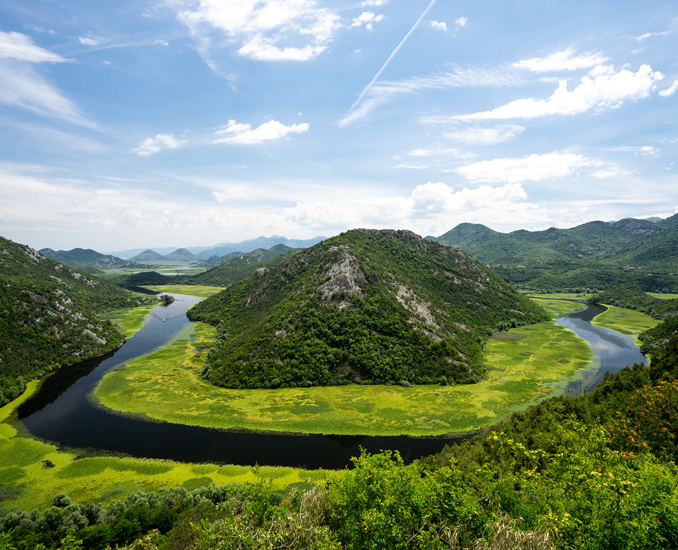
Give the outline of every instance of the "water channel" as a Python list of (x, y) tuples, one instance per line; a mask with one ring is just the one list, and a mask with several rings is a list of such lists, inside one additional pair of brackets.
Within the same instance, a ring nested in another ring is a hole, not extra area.
[[(87, 398), (108, 370), (147, 353), (169, 342), (189, 324), (185, 313), (199, 298), (174, 294), (175, 301), (167, 306), (157, 306), (143, 327), (119, 349), (110, 355), (61, 369), (46, 378), (38, 392), (18, 408), (18, 419), (33, 435), (62, 447), (107, 451), (138, 457), (176, 460), (186, 462), (226, 463), (244, 465), (270, 465), (334, 469), (342, 468), (350, 463), (350, 458), (359, 454), (361, 446), (371, 453), (386, 449), (398, 450), (406, 461), (439, 452), (447, 444), (457, 443), (470, 436), (421, 438), (404, 436), (356, 436), (304, 435), (232, 431), (141, 420), (112, 413), (93, 406)], [(583, 310), (560, 318), (558, 322), (572, 330), (591, 344), (600, 368), (585, 379), (584, 386), (588, 391), (595, 386), (607, 370), (615, 372), (628, 365), (645, 360), (631, 338), (590, 324), (591, 319), (604, 310), (589, 306)], [(567, 393), (579, 393), (578, 381), (566, 389)]]

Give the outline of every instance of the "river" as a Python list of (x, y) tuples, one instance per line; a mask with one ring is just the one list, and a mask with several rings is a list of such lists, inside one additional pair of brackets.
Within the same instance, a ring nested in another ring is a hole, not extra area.
[[(361, 446), (371, 453), (386, 449), (398, 450), (407, 461), (439, 452), (446, 444), (459, 443), (470, 436), (423, 438), (400, 436), (355, 436), (305, 435), (228, 431), (160, 422), (147, 421), (112, 413), (93, 406), (87, 398), (108, 370), (147, 353), (169, 342), (190, 324), (185, 313), (199, 298), (174, 294), (175, 301), (167, 306), (157, 306), (144, 326), (118, 350), (107, 356), (62, 369), (47, 377), (38, 392), (18, 408), (18, 420), (35, 436), (63, 447), (113, 452), (138, 457), (178, 460), (183, 462), (289, 466), (308, 468), (340, 469), (349, 464), (351, 457), (359, 455)], [(617, 371), (629, 364), (644, 360), (632, 339), (610, 330), (592, 326), (590, 320), (602, 310), (590, 306), (584, 310), (560, 318), (558, 322), (590, 342), (601, 368), (585, 380), (584, 387), (591, 390), (607, 370)], [(568, 393), (579, 393), (579, 383), (568, 386)]]

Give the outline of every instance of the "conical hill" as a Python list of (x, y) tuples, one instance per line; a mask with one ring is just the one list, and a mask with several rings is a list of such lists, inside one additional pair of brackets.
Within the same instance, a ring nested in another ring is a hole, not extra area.
[(499, 323), (529, 324), (549, 319), (546, 312), (496, 276), (492, 271), (461, 250), (428, 241), (408, 231), (358, 229), (333, 237), (301, 252), (278, 266), (257, 270), (257, 274), (192, 307), (189, 318), (220, 326), (218, 339), (208, 358), (204, 376), (217, 385), (238, 388), (288, 387), (358, 383), (439, 383), (443, 376), (451, 383), (475, 383), (483, 377), (482, 344)]

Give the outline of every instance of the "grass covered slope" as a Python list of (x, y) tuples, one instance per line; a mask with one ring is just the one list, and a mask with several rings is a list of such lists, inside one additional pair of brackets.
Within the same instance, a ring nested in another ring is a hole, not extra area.
[(599, 293), (590, 298), (589, 302), (594, 303), (611, 305), (623, 308), (636, 310), (640, 312), (645, 313), (656, 319), (666, 319), (678, 314), (678, 299), (662, 299), (656, 298), (644, 292), (638, 285), (632, 284), (622, 284), (614, 287), (607, 291)]
[(27, 246), (18, 244), (0, 237), (0, 405), (12, 399), (23, 391), (25, 382), (62, 365), (81, 361), (110, 351), (118, 347), (122, 339), (121, 333), (108, 322), (99, 320), (96, 316), (107, 310), (118, 310), (139, 305), (139, 299), (116, 286), (46, 258)]
[(258, 270), (257, 274), (192, 307), (188, 318), (220, 326), (217, 344), (211, 353), (203, 375), (214, 384), (234, 388), (265, 388), (347, 384), (357, 382), (388, 383), (438, 383), (444, 375), (449, 382), (468, 383), (480, 381), (485, 374), (482, 362), (482, 344), (497, 326), (530, 324), (550, 319), (541, 307), (527, 299), (463, 251), (433, 243), (407, 231), (377, 230), (353, 230), (304, 250), (277, 267)]

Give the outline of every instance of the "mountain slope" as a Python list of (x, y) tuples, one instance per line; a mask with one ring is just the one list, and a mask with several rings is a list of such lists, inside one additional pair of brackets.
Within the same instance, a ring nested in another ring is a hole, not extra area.
[(438, 383), (444, 375), (450, 382), (467, 383), (479, 381), (483, 375), (482, 343), (499, 323), (530, 323), (547, 320), (548, 316), (542, 308), (524, 297), (463, 251), (427, 241), (409, 231), (353, 230), (304, 250), (276, 267), (257, 270), (257, 274), (194, 306), (189, 312), (189, 318), (220, 326), (218, 343), (209, 356), (205, 376), (215, 384), (230, 387), (286, 387), (337, 384), (365, 381), (376, 383), (396, 383), (401, 382)]
[(162, 257), (163, 260), (182, 261), (187, 261), (194, 262), (202, 259), (188, 250), (184, 248), (180, 248)]
[(139, 304), (137, 298), (116, 286), (46, 258), (31, 248), (0, 237), (0, 404), (13, 398), (22, 392), (24, 382), (62, 365), (81, 361), (112, 350), (119, 346), (123, 338), (117, 329), (108, 323), (97, 320), (96, 316), (106, 310), (129, 308)]
[(214, 256), (223, 256), (235, 252), (248, 253), (258, 249), (269, 249), (274, 246), (282, 244), (290, 248), (306, 248), (323, 241), (326, 237), (317, 237), (310, 239), (303, 240), (295, 239), (290, 239), (275, 235), (271, 237), (260, 237), (238, 243), (221, 243), (210, 248), (197, 253), (201, 258), (208, 259)]
[(159, 260), (163, 260), (165, 257), (150, 249), (148, 249), (143, 252), (129, 259), (132, 262), (150, 261)]
[(106, 269), (122, 267), (127, 267), (134, 264), (111, 255), (105, 255), (91, 249), (76, 248), (69, 251), (61, 250), (57, 251), (47, 248), (38, 251), (43, 255), (58, 262), (78, 266), (88, 266), (100, 269)]

